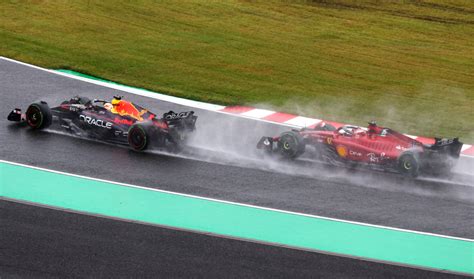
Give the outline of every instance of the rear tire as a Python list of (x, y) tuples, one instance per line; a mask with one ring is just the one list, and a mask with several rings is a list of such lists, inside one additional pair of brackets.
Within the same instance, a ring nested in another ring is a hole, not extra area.
[(418, 176), (419, 172), (419, 163), (414, 154), (410, 153), (405, 153), (400, 156), (398, 160), (398, 166), (399, 172), (405, 175), (410, 177), (414, 177)]
[(279, 153), (285, 158), (293, 159), (299, 156), (305, 152), (305, 145), (304, 140), (301, 135), (293, 131), (282, 133), (277, 143)]
[(46, 128), (51, 125), (52, 121), (52, 114), (50, 109), (46, 102), (40, 102), (38, 103), (34, 103), (29, 106), (26, 112), (26, 121), (28, 125), (29, 126), (33, 129), (42, 129)]
[(149, 145), (150, 139), (149, 125), (144, 124), (140, 123), (134, 123), (129, 129), (127, 139), (128, 137), (128, 142), (131, 148), (138, 151), (142, 151), (146, 149)]

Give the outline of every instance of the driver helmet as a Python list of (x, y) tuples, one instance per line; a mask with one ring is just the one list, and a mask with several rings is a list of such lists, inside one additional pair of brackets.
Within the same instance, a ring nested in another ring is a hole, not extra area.
[(106, 102), (108, 103), (104, 103), (104, 108), (110, 111), (113, 107), (112, 103)]
[(115, 106), (119, 104), (122, 99), (122, 97), (120, 96), (114, 96), (111, 102), (112, 105)]
[(345, 127), (343, 127), (339, 130), (339, 134), (342, 135), (347, 136), (351, 136), (353, 131), (351, 130), (353, 129), (343, 126)]

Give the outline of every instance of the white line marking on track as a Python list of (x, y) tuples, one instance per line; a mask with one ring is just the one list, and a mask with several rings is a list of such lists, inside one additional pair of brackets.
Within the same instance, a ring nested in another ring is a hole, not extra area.
[(462, 152), (470, 148), (471, 147), (473, 146), (468, 144), (463, 144), (462, 149), (461, 147), (461, 152)]
[(53, 74), (93, 84), (118, 90), (137, 95), (185, 106), (206, 110), (227, 115), (259, 121), (267, 123), (295, 128), (299, 128), (299, 126), (292, 125), (265, 120), (247, 116), (245, 115), (226, 112), (221, 110), (225, 108), (224, 106), (195, 101), (172, 96), (170, 96), (159, 93), (149, 91), (111, 83), (85, 78), (57, 71), (43, 68), (23, 62), (1, 56), (0, 59), (15, 63)]
[(291, 119), (283, 123), (287, 124), (296, 125), (294, 126), (308, 127), (318, 123), (322, 121), (323, 120), (311, 118), (301, 116), (297, 116), (297, 117)]
[[(220, 113), (237, 117), (245, 118), (277, 125), (295, 128), (301, 128), (306, 126), (293, 124), (292, 120), (298, 121), (299, 116), (282, 123), (278, 122), (270, 121), (260, 118), (251, 117), (244, 114), (238, 114), (220, 111), (226, 107), (224, 106), (195, 101), (163, 94), (142, 89), (134, 88), (123, 85), (115, 84), (81, 77), (44, 68), (9, 58), (0, 56), (0, 59), (19, 64), (53, 74), (97, 85), (114, 89), (134, 94), (181, 105)], [(474, 157), (469, 155), (462, 154), (460, 155), (474, 160)], [(406, 135), (415, 140), (419, 136)], [(253, 110), (266, 111), (259, 109), (255, 109)]]
[(332, 255), (345, 258), (360, 260), (371, 262), (387, 264), (397, 266), (406, 267), (443, 273), (465, 275), (470, 276), (470, 273), (465, 273), (448, 270), (443, 270), (422, 266), (406, 264), (382, 260), (378, 260), (374, 258), (369, 258), (345, 254), (341, 254), (324, 250), (314, 249), (288, 245), (282, 244), (275, 242), (269, 242), (247, 238), (237, 237), (230, 235), (225, 235), (209, 232), (176, 227), (153, 223), (144, 222), (135, 220), (97, 214), (53, 206), (20, 200), (6, 198), (0, 196), (0, 200), (13, 202), (33, 206), (54, 210), (71, 213), (102, 218), (135, 224), (150, 226), (185, 232), (189, 232), (204, 235), (247, 242), (260, 244), (278, 247), (300, 251), (314, 252), (326, 255)]
[(242, 115), (253, 118), (263, 118), (267, 116), (276, 113), (273, 111), (261, 109), (254, 109), (249, 111), (248, 111), (241, 114)]
[(345, 220), (315, 215), (308, 214), (289, 211), (265, 207), (258, 206), (247, 204), (216, 199), (193, 195), (175, 192), (152, 188), (141, 186), (118, 182), (96, 178), (80, 175), (59, 171), (38, 167), (28, 165), (4, 160), (0, 160), (0, 163), (4, 163), (24, 167), (42, 171), (90, 180), (123, 186), (128, 187), (175, 195), (204, 200), (240, 206), (276, 212), (294, 215), (321, 219), (351, 224), (371, 227), (385, 229), (430, 236), (439, 237), (450, 239), (472, 242), (474, 242), (474, 239), (470, 239), (443, 235), (431, 233), (417, 231), (397, 228), (366, 223)]
[(142, 89), (135, 88), (122, 85), (95, 80), (69, 74), (43, 68), (33, 65), (18, 61), (8, 58), (4, 57), (0, 57), (1, 59), (33, 68), (69, 78), (78, 80), (94, 84), (101, 86), (123, 91), (137, 95), (143, 96), (164, 101), (178, 104), (191, 107), (198, 108), (206, 110), (215, 111), (225, 108), (225, 106), (218, 105), (195, 101), (163, 94), (149, 91)]

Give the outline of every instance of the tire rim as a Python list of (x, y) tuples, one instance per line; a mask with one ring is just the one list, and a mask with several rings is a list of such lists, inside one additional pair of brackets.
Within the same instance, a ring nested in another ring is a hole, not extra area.
[(283, 149), (286, 151), (290, 151), (294, 148), (291, 148), (296, 145), (294, 138), (293, 138), (289, 136), (285, 136), (283, 143)]
[(130, 137), (133, 147), (137, 149), (142, 149), (144, 146), (146, 142), (146, 137), (141, 130), (142, 129), (133, 129)]
[(29, 109), (28, 114), (28, 124), (32, 127), (38, 127), (41, 125), (42, 121), (42, 117), (41, 112), (38, 108), (34, 107), (33, 107)]
[(403, 165), (406, 170), (409, 170), (413, 167), (412, 166), (411, 162), (407, 161), (405, 161)]

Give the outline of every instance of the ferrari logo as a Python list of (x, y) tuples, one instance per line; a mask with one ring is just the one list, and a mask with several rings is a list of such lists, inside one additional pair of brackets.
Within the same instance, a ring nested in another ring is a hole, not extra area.
[(329, 137), (327, 138), (326, 139), (328, 144), (331, 145), (332, 143), (332, 139), (333, 138)]
[(344, 158), (347, 157), (348, 154), (347, 149), (345, 146), (338, 146), (337, 145), (336, 150), (339, 156)]

